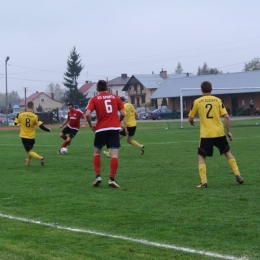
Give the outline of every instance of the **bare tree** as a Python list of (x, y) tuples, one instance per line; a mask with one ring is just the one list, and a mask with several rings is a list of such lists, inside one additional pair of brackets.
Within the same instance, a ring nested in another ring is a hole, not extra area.
[(259, 57), (255, 57), (255, 58), (247, 63), (245, 63), (244, 71), (256, 70), (260, 70), (260, 59)]
[(58, 84), (51, 83), (47, 86), (46, 90), (46, 94), (50, 96), (52, 96), (52, 92), (54, 96), (54, 99), (59, 101), (63, 101), (64, 94), (66, 90), (61, 88), (62, 87)]

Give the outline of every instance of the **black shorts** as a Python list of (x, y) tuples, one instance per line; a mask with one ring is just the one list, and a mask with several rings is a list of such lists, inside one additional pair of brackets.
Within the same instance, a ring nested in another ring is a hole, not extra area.
[[(136, 131), (136, 126), (132, 126), (134, 127), (127, 127), (128, 133), (128, 135), (132, 137), (132, 135), (133, 137)], [(124, 128), (118, 133), (122, 136), (126, 136), (126, 134)]]
[(118, 149), (120, 147), (119, 130), (106, 130), (108, 131), (104, 131), (96, 133), (95, 136), (94, 143), (94, 147), (100, 149), (104, 146), (106, 145), (107, 148), (114, 148)]
[(22, 139), (22, 141), (23, 145), (26, 151), (28, 152), (33, 149), (33, 147), (35, 143), (35, 139), (20, 138)]
[(71, 139), (75, 137), (78, 131), (77, 129), (73, 129), (68, 126), (66, 126), (62, 131), (63, 134), (65, 135), (69, 134), (69, 136)]
[(224, 153), (228, 152), (230, 149), (229, 144), (225, 135), (221, 137), (209, 138), (201, 138), (200, 141), (198, 149), (198, 154), (204, 157), (209, 157), (213, 156), (213, 148), (214, 146), (218, 148), (221, 155)]

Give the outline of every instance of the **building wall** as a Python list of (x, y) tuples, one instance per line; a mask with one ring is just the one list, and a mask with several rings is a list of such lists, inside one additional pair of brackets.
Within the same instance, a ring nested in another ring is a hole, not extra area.
[(111, 85), (107, 87), (109, 88), (109, 92), (120, 97), (121, 96), (126, 97), (124, 98), (128, 99), (128, 95), (126, 94), (129, 94), (125, 92), (127, 91), (122, 91), (123, 87), (125, 86), (121, 85), (123, 86), (115, 86)]
[[(254, 108), (259, 111), (260, 111), (260, 93), (245, 93), (241, 94), (236, 94), (216, 95), (216, 96), (221, 99), (225, 106), (229, 114), (234, 116), (238, 115), (242, 115), (242, 110), (244, 114), (249, 108), (249, 104), (250, 100), (254, 100)], [(176, 110), (180, 110), (180, 98), (168, 98), (168, 107), (171, 109)], [(200, 96), (193, 97), (183, 97), (183, 105), (186, 101), (186, 110), (190, 110), (194, 100)]]
[[(128, 102), (131, 103), (137, 107), (143, 107), (150, 103), (151, 101), (151, 99), (150, 99), (152, 95), (156, 90), (157, 89), (148, 89), (144, 87), (139, 83), (135, 84), (131, 84), (128, 89)], [(162, 99), (157, 99), (157, 104), (160, 106), (162, 102)], [(139, 103), (138, 101), (139, 99)]]
[(54, 109), (59, 108), (57, 109), (62, 109), (62, 103), (58, 101), (54, 100), (42, 93), (40, 95), (33, 100), (35, 109), (40, 105), (42, 106), (44, 112), (51, 111)]
[(83, 94), (87, 94), (86, 98), (91, 98), (97, 95), (98, 93), (96, 89), (97, 84), (95, 83)]

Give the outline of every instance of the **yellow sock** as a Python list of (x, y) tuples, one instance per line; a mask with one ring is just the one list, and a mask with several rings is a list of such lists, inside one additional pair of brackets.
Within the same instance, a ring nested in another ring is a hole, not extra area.
[(30, 158), (31, 157), (38, 159), (42, 159), (40, 158), (42, 157), (35, 152), (31, 151), (28, 153)]
[(141, 144), (140, 144), (134, 140), (133, 141), (132, 139), (131, 144), (138, 148), (141, 148), (142, 147)]
[(232, 170), (235, 175), (239, 175), (240, 177), (240, 174), (236, 161), (234, 157), (233, 157), (229, 159), (228, 158), (228, 163)]
[(202, 184), (207, 183), (206, 170), (206, 164), (204, 163), (200, 163), (198, 166), (199, 170), (199, 174), (201, 179), (201, 182)]

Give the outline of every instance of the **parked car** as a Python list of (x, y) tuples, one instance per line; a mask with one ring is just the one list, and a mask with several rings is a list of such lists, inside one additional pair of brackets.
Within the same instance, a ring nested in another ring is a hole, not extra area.
[(142, 119), (142, 120), (146, 119), (151, 111), (148, 107), (138, 107), (136, 108), (137, 114), (137, 119)]
[[(180, 119), (181, 117), (181, 111), (179, 110), (171, 110), (167, 108), (159, 108), (161, 109), (156, 109), (149, 114), (147, 118), (148, 119), (158, 120), (165, 119)], [(183, 118), (187, 118), (189, 113), (189, 111), (187, 110), (183, 110)]]
[(149, 113), (148, 117), (146, 118), (155, 120), (157, 119), (158, 120), (164, 119), (168, 119), (170, 118), (170, 119), (174, 118), (173, 115), (173, 111), (167, 108), (158, 108), (160, 109), (156, 109)]

